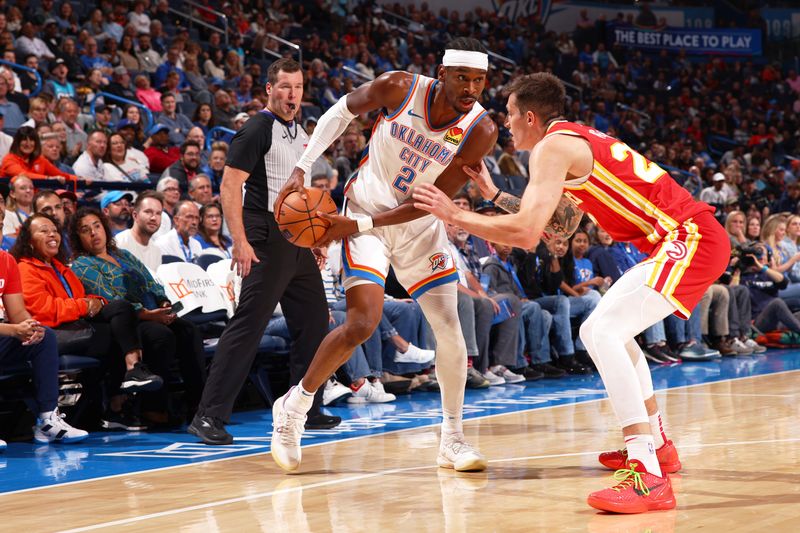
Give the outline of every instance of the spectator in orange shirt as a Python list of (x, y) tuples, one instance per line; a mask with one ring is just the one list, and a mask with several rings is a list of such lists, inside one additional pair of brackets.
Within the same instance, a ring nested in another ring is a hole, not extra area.
[(18, 128), (8, 154), (4, 157), (0, 166), (0, 177), (15, 177), (20, 174), (24, 174), (33, 179), (57, 179), (63, 183), (65, 179), (72, 180), (77, 180), (77, 176), (62, 171), (41, 155), (41, 144), (34, 128), (27, 126)]

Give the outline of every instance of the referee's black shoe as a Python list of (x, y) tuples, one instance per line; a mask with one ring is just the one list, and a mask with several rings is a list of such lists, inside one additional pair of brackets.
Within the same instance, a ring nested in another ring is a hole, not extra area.
[(305, 429), (312, 430), (318, 430), (331, 429), (339, 425), (342, 420), (340, 416), (331, 416), (318, 412), (316, 413), (309, 413), (305, 425)]
[(201, 416), (197, 413), (188, 427), (188, 432), (200, 438), (205, 444), (212, 445), (228, 445), (233, 443), (233, 436), (227, 432), (221, 419), (215, 417)]

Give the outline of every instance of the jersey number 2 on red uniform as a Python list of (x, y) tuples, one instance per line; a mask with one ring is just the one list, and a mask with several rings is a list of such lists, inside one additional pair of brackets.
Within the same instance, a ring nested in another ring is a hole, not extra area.
[(644, 156), (633, 150), (627, 144), (620, 142), (616, 142), (610, 146), (610, 150), (612, 157), (618, 161), (623, 162), (630, 156), (632, 159), (632, 168), (635, 175), (641, 179), (649, 183), (653, 183), (665, 174), (666, 172), (656, 164), (647, 160)]
[(405, 194), (409, 191), (409, 187), (415, 179), (416, 175), (416, 171), (410, 167), (406, 166), (402, 166), (400, 173), (396, 177), (393, 183), (393, 187)]

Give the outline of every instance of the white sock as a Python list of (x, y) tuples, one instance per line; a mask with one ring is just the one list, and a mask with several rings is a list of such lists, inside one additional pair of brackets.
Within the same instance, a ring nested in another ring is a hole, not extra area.
[(460, 414), (457, 415), (443, 410), (443, 416), (441, 430), (442, 436), (453, 434), (463, 434), (463, 429), (462, 418)]
[(663, 423), (659, 410), (654, 414), (648, 416), (650, 422), (652, 434), (653, 434), (655, 448), (658, 449), (663, 446), (666, 442), (666, 436), (663, 427)]
[(643, 465), (648, 472), (659, 477), (663, 477), (655, 451), (654, 439), (652, 435), (632, 435), (625, 437), (626, 447), (628, 454), (628, 461), (638, 460)]
[(303, 388), (301, 380), (301, 383), (291, 389), (289, 396), (285, 399), (285, 408), (290, 411), (300, 414), (305, 414), (309, 411), (313, 404), (315, 392), (307, 391)]

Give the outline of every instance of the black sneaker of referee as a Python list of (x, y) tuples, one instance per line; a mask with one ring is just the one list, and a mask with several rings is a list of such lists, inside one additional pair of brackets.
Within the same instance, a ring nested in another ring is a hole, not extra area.
[(196, 414), (188, 428), (188, 432), (200, 438), (205, 444), (212, 445), (227, 445), (233, 443), (233, 436), (227, 432), (221, 419), (214, 417), (201, 416)]

